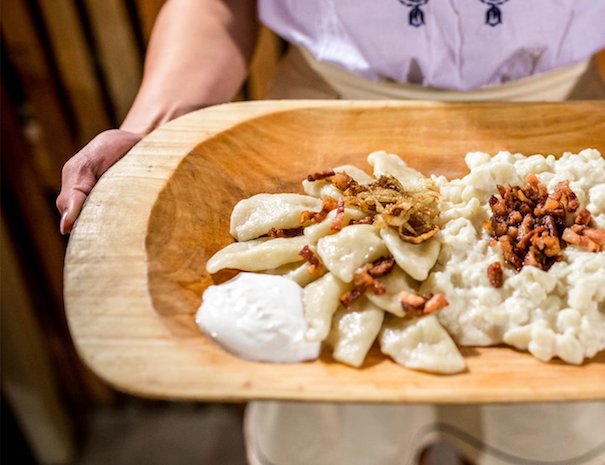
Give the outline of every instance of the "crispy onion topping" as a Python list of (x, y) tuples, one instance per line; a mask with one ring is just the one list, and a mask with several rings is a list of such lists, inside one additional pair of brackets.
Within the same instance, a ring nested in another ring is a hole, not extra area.
[[(393, 227), (398, 231), (401, 238), (405, 241), (417, 244), (424, 242), (439, 232), (437, 221), (439, 214), (437, 206), (438, 196), (437, 190), (428, 182), (428, 188), (423, 191), (417, 192), (408, 192), (397, 179), (389, 175), (384, 175), (372, 183), (365, 185), (357, 182), (345, 172), (335, 172), (331, 170), (327, 170), (308, 175), (307, 180), (312, 181), (326, 179), (344, 194), (344, 206), (353, 206), (368, 214), (379, 227)], [(309, 222), (315, 223), (324, 219), (328, 212), (337, 207), (333, 206), (327, 210), (323, 208), (319, 213), (309, 212), (304, 212), (301, 218), (302, 225)], [(341, 229), (339, 222), (333, 222), (333, 230), (337, 231)], [(365, 217), (363, 223), (359, 220), (350, 224), (367, 224)]]

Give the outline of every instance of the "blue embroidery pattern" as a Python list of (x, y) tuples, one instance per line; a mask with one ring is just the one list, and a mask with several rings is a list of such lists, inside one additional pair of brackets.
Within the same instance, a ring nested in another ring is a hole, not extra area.
[(509, 0), (479, 0), (483, 3), (490, 6), (486, 13), (485, 24), (494, 27), (502, 23), (502, 13), (499, 7)]
[(408, 22), (410, 26), (419, 27), (425, 24), (424, 17), (424, 12), (419, 8), (428, 3), (429, 0), (399, 0), (400, 3), (408, 7), (412, 8), (409, 13), (409, 18)]

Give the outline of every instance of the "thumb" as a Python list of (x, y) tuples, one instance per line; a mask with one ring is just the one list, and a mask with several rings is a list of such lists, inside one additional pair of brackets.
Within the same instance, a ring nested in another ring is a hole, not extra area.
[(68, 201), (67, 207), (62, 213), (59, 227), (61, 235), (71, 232), (73, 226), (81, 211), (83, 204), (87, 197), (87, 193), (77, 190), (73, 190)]
[(102, 174), (117, 161), (141, 139), (142, 135), (120, 130), (109, 130), (100, 134), (69, 160), (65, 164), (62, 171), (62, 183), (60, 192), (56, 202), (57, 208), (61, 214), (60, 227), (60, 232), (65, 235), (71, 231), (76, 220), (88, 195), (91, 191)]

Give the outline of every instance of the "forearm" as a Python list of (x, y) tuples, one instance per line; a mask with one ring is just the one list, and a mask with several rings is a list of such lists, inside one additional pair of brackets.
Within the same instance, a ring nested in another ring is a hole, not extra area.
[(160, 13), (153, 30), (145, 63), (143, 82), (132, 107), (120, 129), (137, 133), (147, 133), (159, 125), (189, 111), (206, 106), (231, 100), (245, 79), (249, 60), (253, 52), (257, 36), (256, 2), (252, 0), (169, 0)]

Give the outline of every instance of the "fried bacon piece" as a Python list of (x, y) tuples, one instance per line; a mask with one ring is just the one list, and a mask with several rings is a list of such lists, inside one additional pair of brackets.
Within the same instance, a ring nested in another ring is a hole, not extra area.
[(354, 186), (360, 185), (350, 176), (344, 172), (337, 172), (329, 181), (338, 189), (344, 192), (346, 190)]
[(311, 248), (307, 245), (305, 245), (298, 254), (305, 259), (309, 264), (309, 272), (312, 274), (320, 274), (323, 270), (323, 265), (319, 258)]
[(592, 215), (586, 208), (582, 208), (578, 213), (572, 226), (564, 230), (562, 238), (566, 243), (572, 244), (580, 247), (592, 252), (596, 252), (605, 250), (605, 228), (589, 227), (592, 220)]
[(495, 288), (500, 288), (503, 284), (503, 270), (501, 264), (498, 262), (494, 262), (489, 265), (487, 269), (487, 275), (491, 285)]
[(343, 199), (339, 199), (337, 203), (336, 214), (331, 224), (331, 230), (335, 231), (339, 231), (346, 225), (344, 224), (345, 218), (344, 214), (345, 212), (345, 207)]
[[(563, 233), (562, 238), (566, 243), (572, 244), (587, 250), (590, 252), (599, 252), (605, 244), (605, 229), (588, 228), (583, 229), (580, 233), (576, 232), (571, 228), (566, 228)], [(586, 234), (588, 229), (591, 229), (597, 233), (592, 237), (599, 239), (598, 235), (602, 236), (600, 244), (588, 235)], [(602, 234), (598, 234), (599, 230)]]
[(391, 272), (395, 265), (395, 260), (391, 257), (383, 257), (373, 262), (367, 264), (355, 271), (353, 281), (353, 288), (341, 296), (340, 301), (344, 307), (348, 307), (365, 293), (367, 289), (371, 288), (376, 295), (381, 295), (386, 292), (386, 288), (376, 278), (384, 276)]
[(591, 223), (592, 219), (592, 216), (590, 212), (586, 208), (582, 208), (578, 213), (575, 219), (575, 224), (578, 225), (582, 225), (587, 226)]
[(334, 210), (338, 206), (337, 201), (333, 197), (329, 196), (324, 196), (322, 199), (322, 208), (319, 212), (307, 211), (302, 212), (300, 220), (301, 224), (305, 225), (318, 223), (324, 220), (330, 211)]
[[(536, 266), (543, 270), (547, 270), (555, 263), (560, 260), (562, 251), (566, 243), (577, 245), (591, 251), (601, 250), (605, 244), (605, 230), (589, 227), (592, 218), (588, 210), (582, 209), (577, 213), (574, 225), (566, 229), (566, 220), (568, 215), (577, 211), (580, 205), (576, 195), (571, 189), (568, 181), (562, 181), (555, 186), (554, 192), (549, 194), (546, 187), (534, 174), (527, 176), (526, 186), (497, 185), (497, 189), (500, 196), (492, 195), (489, 200), (492, 216), (489, 221), (484, 223), (484, 227), (492, 237), (491, 246), (499, 243), (505, 261), (519, 272), (524, 265)], [(493, 270), (488, 269), (488, 276), (495, 275)], [(496, 287), (497, 279), (489, 281)]]
[(414, 317), (421, 317), (435, 312), (445, 307), (449, 304), (447, 300), (443, 294), (426, 294), (421, 296), (407, 291), (403, 291), (398, 295), (403, 309), (407, 316)]
[(372, 216), (367, 216), (358, 220), (351, 220), (349, 223), (349, 225), (361, 224), (373, 224), (374, 222), (374, 217)]
[(307, 181), (312, 182), (325, 179), (335, 175), (334, 171), (330, 169), (331, 170), (327, 170), (316, 172), (317, 173), (309, 174), (307, 177)]
[(289, 238), (298, 236), (304, 233), (303, 232), (304, 228), (302, 226), (297, 228), (283, 229), (272, 228), (268, 231), (267, 235), (272, 238)]

